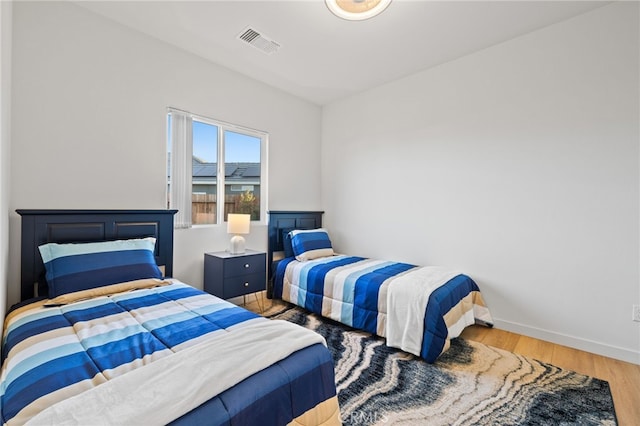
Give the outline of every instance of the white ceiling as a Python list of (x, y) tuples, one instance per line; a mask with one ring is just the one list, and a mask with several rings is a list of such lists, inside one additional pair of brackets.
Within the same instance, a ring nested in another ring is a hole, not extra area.
[[(443, 63), (602, 6), (610, 2), (584, 1), (454, 1), (394, 0), (381, 15), (365, 21), (348, 21), (335, 17), (326, 7), (323, 0), (273, 1), (228, 1), (212, 0), (208, 1), (89, 1), (75, 2), (85, 8), (248, 76), (320, 105), (345, 97)], [(282, 46), (270, 56), (236, 38), (249, 26)]]

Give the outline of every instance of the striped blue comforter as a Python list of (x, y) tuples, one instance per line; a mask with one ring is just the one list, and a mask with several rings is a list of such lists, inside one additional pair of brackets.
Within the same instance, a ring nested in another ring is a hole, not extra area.
[[(390, 326), (387, 313), (388, 291), (393, 289), (392, 283), (402, 277), (407, 277), (421, 268), (410, 264), (343, 255), (336, 255), (302, 262), (292, 257), (279, 261), (274, 277), (273, 296), (305, 308), (310, 311), (352, 327), (385, 337)], [(422, 329), (420, 356), (429, 362), (434, 362), (449, 346), (450, 339), (458, 336), (464, 327), (478, 321), (490, 325), (492, 320), (478, 287), (471, 278), (463, 274), (459, 274), (441, 285), (429, 294), (423, 317), (419, 319)]]
[[(182, 283), (176, 282), (170, 285), (98, 297), (57, 307), (44, 307), (42, 301), (15, 310), (7, 316), (3, 338), (2, 357), (3, 364), (1, 390), (2, 418), (3, 424), (22, 424), (43, 409), (65, 399), (78, 395), (123, 374), (222, 334), (227, 335), (257, 321), (270, 321), (251, 312)], [(308, 376), (309, 381), (325, 376), (324, 382), (331, 385), (316, 387), (305, 400), (300, 399), (295, 407), (287, 408), (288, 415), (274, 415), (274, 424), (292, 421), (286, 416), (298, 415), (335, 395), (331, 357), (323, 345), (315, 345), (297, 353), (297, 364), (306, 366), (297, 374)], [(241, 419), (257, 411), (251, 405), (252, 398), (246, 399), (221, 395), (216, 402), (212, 400), (208, 404), (209, 416), (214, 413), (221, 423), (237, 416)], [(254, 388), (257, 396), (253, 400), (269, 406), (269, 392), (283, 393), (282, 373), (268, 373), (269, 367), (259, 378), (251, 377), (243, 382), (245, 391)], [(308, 382), (290, 373), (289, 381), (297, 380), (308, 387)], [(224, 393), (233, 396), (233, 388)], [(282, 395), (275, 395), (282, 405)], [(273, 379), (278, 381), (274, 391)], [(186, 417), (193, 419), (194, 413)]]

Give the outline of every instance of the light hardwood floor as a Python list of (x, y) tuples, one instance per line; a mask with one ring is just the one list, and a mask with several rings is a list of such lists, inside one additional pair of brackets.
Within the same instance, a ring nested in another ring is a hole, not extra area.
[[(609, 383), (613, 398), (617, 417), (620, 426), (640, 426), (640, 365), (633, 364), (532, 338), (502, 330), (480, 326), (472, 326), (465, 329), (461, 337), (513, 352), (583, 374), (605, 380)], [(259, 313), (261, 309), (258, 301), (262, 302), (265, 310), (269, 309), (275, 301), (257, 295), (246, 297), (246, 308)]]

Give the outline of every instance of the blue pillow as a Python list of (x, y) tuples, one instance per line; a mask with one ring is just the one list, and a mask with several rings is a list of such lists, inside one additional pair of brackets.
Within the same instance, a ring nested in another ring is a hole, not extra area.
[(284, 252), (284, 256), (285, 258), (294, 257), (294, 254), (291, 241), (291, 234), (290, 236), (291, 229), (283, 229), (282, 232), (282, 237)]
[(290, 232), (291, 243), (294, 254), (298, 261), (305, 261), (334, 255), (331, 242), (325, 229), (319, 228), (320, 229), (308, 230), (294, 230)]
[(63, 294), (124, 282), (148, 278), (162, 278), (162, 274), (155, 261), (154, 253), (155, 243), (155, 237), (147, 238), (90, 243), (63, 244), (51, 243), (38, 246), (45, 266), (49, 297), (53, 298)]

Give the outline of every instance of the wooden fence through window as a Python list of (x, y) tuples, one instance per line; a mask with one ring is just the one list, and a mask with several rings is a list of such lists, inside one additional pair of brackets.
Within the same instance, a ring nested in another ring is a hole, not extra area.
[[(212, 224), (216, 223), (217, 202), (217, 194), (192, 194), (192, 224)], [(224, 211), (225, 217), (230, 213), (250, 213), (240, 211), (240, 195), (225, 195)], [(253, 221), (259, 219), (259, 210), (260, 202), (257, 195), (253, 212), (251, 212)]]

